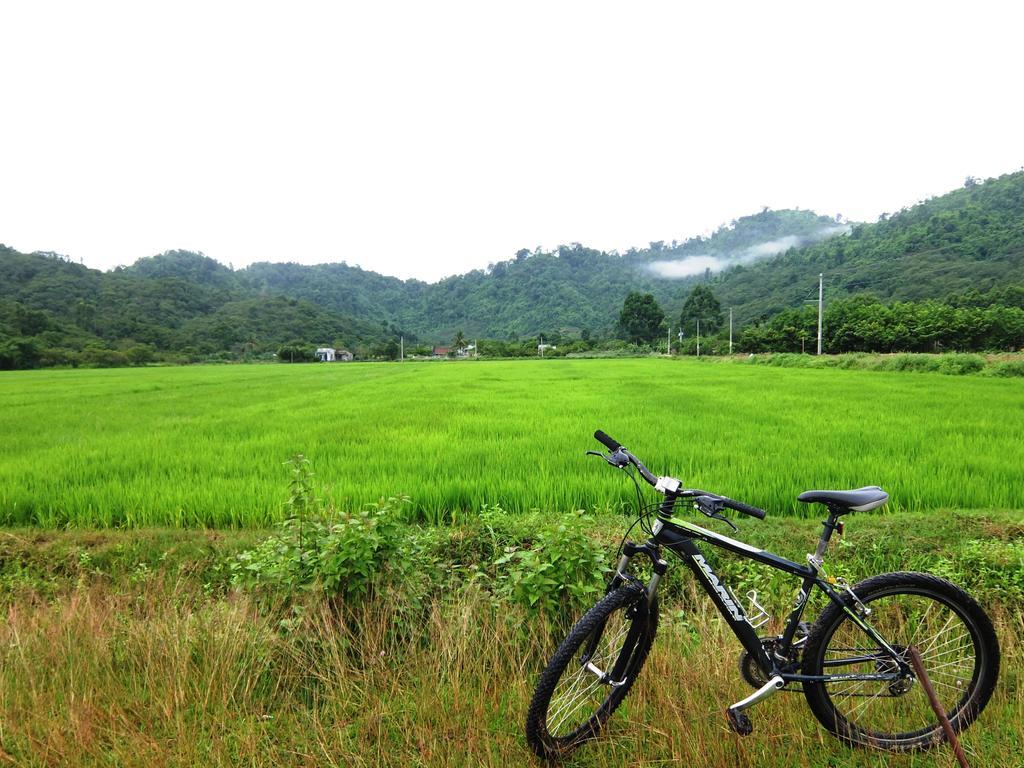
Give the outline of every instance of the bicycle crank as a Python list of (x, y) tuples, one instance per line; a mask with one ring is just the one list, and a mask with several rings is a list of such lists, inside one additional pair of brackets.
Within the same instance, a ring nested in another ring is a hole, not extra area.
[(730, 726), (738, 735), (744, 736), (751, 735), (753, 728), (749, 718), (744, 711), (780, 690), (786, 684), (781, 676), (775, 675), (760, 688), (748, 697), (730, 706), (726, 711), (727, 720)]

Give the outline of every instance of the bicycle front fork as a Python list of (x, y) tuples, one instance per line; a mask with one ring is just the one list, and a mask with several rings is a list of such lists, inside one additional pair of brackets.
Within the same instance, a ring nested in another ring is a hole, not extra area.
[(632, 558), (638, 554), (642, 554), (648, 557), (652, 564), (653, 574), (646, 587), (649, 606), (653, 604), (659, 582), (668, 569), (668, 563), (660, 555), (657, 545), (649, 541), (639, 545), (632, 542), (626, 542), (623, 547), (623, 553), (616, 568), (616, 572), (608, 589), (614, 589), (624, 582), (634, 577), (627, 574), (626, 570)]

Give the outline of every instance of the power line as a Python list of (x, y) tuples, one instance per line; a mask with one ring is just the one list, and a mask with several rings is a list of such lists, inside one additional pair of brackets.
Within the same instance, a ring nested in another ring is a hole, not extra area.
[(818, 307), (817, 326), (817, 355), (822, 355), (822, 349), (823, 303), (823, 273), (819, 273), (818, 295), (817, 299), (805, 299), (802, 303), (817, 303)]

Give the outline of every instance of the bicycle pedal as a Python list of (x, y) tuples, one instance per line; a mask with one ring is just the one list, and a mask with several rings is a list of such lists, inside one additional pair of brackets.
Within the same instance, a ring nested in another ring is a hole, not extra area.
[(750, 718), (742, 711), (734, 710), (730, 708), (725, 711), (730, 728), (740, 736), (747, 736), (754, 732)]

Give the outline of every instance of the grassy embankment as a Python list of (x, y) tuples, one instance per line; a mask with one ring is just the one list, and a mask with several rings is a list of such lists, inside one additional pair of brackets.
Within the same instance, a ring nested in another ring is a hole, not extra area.
[[(506, 574), (492, 563), (509, 543), (528, 542), (533, 529), (548, 523), (530, 515), (497, 532), (473, 519), (449, 528), (414, 529), (424, 561), (442, 564), (440, 577), (409, 613), (411, 584), (383, 574), (372, 600), (352, 602), (340, 611), (311, 594), (299, 599), (303, 612), (259, 593), (231, 588), (227, 563), (261, 536), (258, 531), (50, 531), (15, 529), (0, 533), (0, 591), (5, 620), (0, 628), (0, 762), (14, 765), (515, 766), (532, 764), (522, 737), (522, 720), (536, 674), (562, 631), (552, 621), (500, 595)], [(660, 635), (640, 682), (604, 738), (583, 748), (571, 765), (820, 766), (950, 766), (953, 756), (945, 750), (920, 756), (894, 756), (844, 748), (817, 725), (799, 694), (780, 694), (755, 710), (755, 734), (743, 740), (726, 730), (721, 710), (747, 692), (736, 670), (736, 643), (676, 568), (666, 586)], [(959, 580), (982, 600), (996, 619), (1004, 656), (1002, 679), (990, 706), (964, 739), (974, 765), (1014, 765), (1024, 746), (1024, 518), (1018, 513), (926, 513), (850, 517), (846, 539), (829, 555), (833, 571), (855, 579), (882, 570), (929, 567)], [(817, 533), (816, 520), (741, 521), (742, 537), (795, 559), (808, 549)], [(601, 517), (592, 532), (611, 557), (624, 523), (621, 518)], [(761, 583), (769, 608), (782, 609), (793, 593)], [(724, 572), (748, 582), (754, 575), (729, 561), (718, 564)]]
[(949, 375), (978, 375), (1003, 378), (1024, 377), (1024, 353), (946, 353), (942, 354), (900, 353), (877, 354), (871, 353), (852, 353), (819, 356), (808, 354), (784, 353), (761, 353), (754, 355), (736, 355), (729, 357), (704, 357), (704, 362), (724, 361), (792, 368), (833, 368), (893, 372), (938, 373)]
[(1024, 442), (1024, 399), (1017, 379), (702, 364), (693, 360), (631, 359), (455, 363), (249, 366), (8, 372), (0, 378), (0, 525), (229, 527), (266, 526), (279, 517), (280, 464), (299, 451), (311, 458), (330, 498), (341, 508), (355, 506), (383, 495), (408, 494), (421, 520), (446, 521), (488, 502), (511, 511), (616, 508), (633, 497), (629, 483), (581, 454), (596, 445), (589, 435), (599, 426), (628, 445), (655, 470), (781, 513), (808, 514), (795, 495), (810, 487), (853, 487), (876, 482), (892, 494), (891, 509), (972, 508), (1024, 508), (1024, 485), (1018, 481)]

